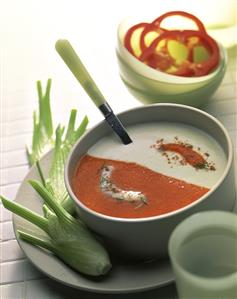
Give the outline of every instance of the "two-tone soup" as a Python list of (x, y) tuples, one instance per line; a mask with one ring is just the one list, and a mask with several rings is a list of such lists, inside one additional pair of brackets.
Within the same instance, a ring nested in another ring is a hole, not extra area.
[(180, 123), (156, 122), (131, 126), (127, 128), (133, 143), (126, 146), (120, 143), (118, 139), (112, 134), (103, 138), (88, 150), (87, 154), (79, 160), (72, 182), (73, 190), (79, 200), (90, 209), (109, 216), (125, 218), (141, 218), (165, 214), (183, 207), (199, 199), (213, 187), (221, 176), (227, 163), (227, 159), (221, 146), (208, 134), (194, 127)]

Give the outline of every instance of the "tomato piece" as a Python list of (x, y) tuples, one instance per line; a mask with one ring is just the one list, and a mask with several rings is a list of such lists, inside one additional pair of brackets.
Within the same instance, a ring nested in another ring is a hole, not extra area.
[(147, 23), (140, 23), (138, 24), (137, 24), (130, 28), (126, 33), (124, 40), (124, 45), (129, 52), (136, 57), (138, 56), (135, 53), (131, 43), (132, 36), (137, 29), (144, 28), (149, 24)]
[(168, 72), (167, 70), (167, 73), (178, 76), (190, 77), (194, 76), (194, 69), (193, 71), (190, 67), (191, 63), (189, 61), (185, 61), (180, 65), (179, 66), (176, 71)]
[(150, 67), (157, 68), (162, 71), (165, 71), (174, 64), (174, 60), (167, 54), (160, 52), (162, 53), (152, 53), (147, 60), (147, 63)]
[(167, 47), (167, 40), (165, 40), (165, 42), (158, 52), (156, 51), (151, 54), (147, 59), (147, 63), (150, 67), (157, 68), (160, 70), (165, 71), (173, 65), (175, 61), (174, 60), (169, 54)]

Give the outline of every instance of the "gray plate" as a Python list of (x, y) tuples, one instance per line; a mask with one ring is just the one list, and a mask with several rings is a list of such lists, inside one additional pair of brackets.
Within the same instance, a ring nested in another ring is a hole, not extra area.
[[(110, 293), (120, 293), (139, 292), (163, 286), (168, 284), (174, 281), (174, 278), (169, 261), (165, 260), (152, 262), (132, 264), (119, 263), (117, 260), (113, 261), (113, 267), (111, 271), (106, 277), (95, 279), (87, 277), (76, 272), (66, 265), (59, 259), (55, 256), (47, 251), (31, 245), (21, 240), (16, 236), (18, 242), (25, 254), (34, 265), (41, 271), (51, 278), (59, 282), (69, 286), (93, 292)], [(42, 215), (42, 203), (40, 199), (33, 190), (27, 181), (30, 179), (39, 179), (36, 168), (32, 167), (29, 171), (18, 191), (15, 201), (21, 204)], [(34, 228), (34, 234), (36, 229), (33, 225), (21, 218), (14, 215), (13, 219), (14, 231), (18, 229), (22, 229), (29, 232)], [(47, 175), (48, 170), (50, 163), (52, 152), (49, 152), (41, 161), (41, 165), (43, 172)], [(39, 229), (36, 230), (39, 235), (43, 235), (43, 232)]]

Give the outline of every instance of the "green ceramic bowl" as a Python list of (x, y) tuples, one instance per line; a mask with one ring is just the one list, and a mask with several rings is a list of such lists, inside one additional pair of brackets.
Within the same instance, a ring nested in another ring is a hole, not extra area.
[[(219, 73), (215, 77), (214, 79), (203, 85), (190, 91), (173, 93), (173, 90), (169, 92), (162, 92), (155, 87), (156, 83), (143, 77), (135, 72), (130, 68), (126, 64), (118, 55), (118, 61), (120, 69), (120, 75), (122, 80), (129, 91), (132, 95), (144, 104), (163, 103), (167, 102), (171, 103), (175, 103), (189, 105), (195, 107), (200, 107), (206, 104), (207, 102), (219, 86), (224, 76), (226, 69), (226, 63), (223, 63)], [(167, 87), (168, 91), (173, 88), (171, 86)], [(174, 86), (173, 89), (177, 89)]]

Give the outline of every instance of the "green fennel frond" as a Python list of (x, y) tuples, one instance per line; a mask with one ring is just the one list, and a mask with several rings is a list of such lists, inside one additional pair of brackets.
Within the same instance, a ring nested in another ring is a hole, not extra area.
[(48, 79), (45, 93), (42, 92), (42, 86), (40, 81), (37, 81), (38, 100), (39, 106), (39, 112), (34, 111), (33, 116), (33, 132), (31, 149), (27, 148), (27, 155), (29, 163), (31, 166), (41, 159), (43, 155), (53, 147), (53, 126), (51, 109), (50, 104), (50, 99), (51, 79)]
[[(64, 178), (64, 174), (65, 162), (72, 147), (85, 131), (88, 123), (88, 117), (84, 118), (79, 126), (75, 129), (76, 114), (76, 110), (72, 110), (69, 119), (68, 125), (66, 131), (60, 124), (56, 129), (54, 138), (52, 118), (50, 106), (50, 93), (51, 81), (49, 78), (45, 93), (43, 93), (41, 84), (38, 80), (37, 85), (39, 100), (39, 113), (34, 112), (34, 124), (31, 150), (27, 149), (27, 152), (30, 165), (36, 165), (41, 181), (31, 180), (29, 182), (34, 189), (43, 200), (44, 204), (42, 208), (44, 217), (19, 204), (11, 201), (1, 196), (0, 198), (5, 208), (35, 225), (35, 230), (31, 229), (31, 233), (20, 230), (17, 231), (19, 238), (33, 245), (49, 250), (60, 258), (71, 267), (80, 272), (89, 275), (96, 276), (105, 274), (110, 270), (111, 266), (110, 260), (107, 251), (92, 233), (88, 229), (82, 221), (73, 217), (74, 207), (73, 201), (69, 196), (65, 187)], [(42, 157), (50, 148), (53, 148), (52, 159), (47, 179), (45, 177), (40, 165), (39, 161)], [(43, 237), (36, 232), (36, 227), (40, 228), (41, 231), (46, 233)]]
[[(27, 148), (27, 154), (30, 166), (36, 164), (42, 183), (60, 204), (70, 213), (74, 214), (74, 205), (73, 201), (69, 196), (66, 189), (64, 181), (64, 166), (69, 153), (72, 147), (85, 131), (88, 124), (88, 119), (86, 115), (78, 127), (75, 127), (77, 112), (74, 108), (71, 112), (66, 130), (63, 126), (59, 125), (54, 133), (51, 109), (50, 104), (50, 99), (51, 79), (48, 79), (45, 92), (42, 91), (42, 86), (40, 81), (37, 82), (37, 86), (39, 102), (39, 112), (34, 112), (33, 121), (33, 133), (31, 151)], [(49, 175), (46, 180), (38, 162), (48, 150), (53, 149), (52, 162), (50, 166)]]

